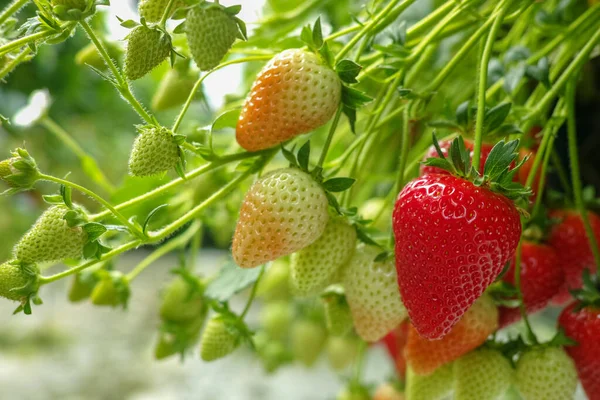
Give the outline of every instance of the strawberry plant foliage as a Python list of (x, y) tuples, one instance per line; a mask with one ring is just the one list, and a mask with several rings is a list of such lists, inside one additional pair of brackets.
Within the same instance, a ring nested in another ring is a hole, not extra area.
[[(242, 3), (198, 0), (139, 0), (137, 17), (119, 22), (129, 31), (121, 41), (112, 40), (100, 20), (111, 6), (107, 0), (35, 0), (14, 0), (0, 12), (0, 79), (8, 100), (0, 105), (0, 142), (13, 150), (0, 156), (0, 178), (3, 206), (0, 217), (8, 219), (0, 248), (0, 296), (19, 303), (16, 311), (30, 314), (45, 286), (71, 276), (67, 297), (74, 302), (124, 308), (137, 293), (136, 278), (168, 253), (179, 254), (179, 263), (161, 292), (154, 355), (159, 361), (176, 355), (214, 361), (248, 346), (268, 373), (295, 362), (311, 368), (325, 352), (333, 368), (344, 372), (353, 363), (353, 375), (339, 393), (338, 399), (439, 398), (452, 394), (460, 399), (501, 397), (512, 384), (524, 398), (571, 397), (579, 379), (591, 399), (598, 393), (598, 269), (600, 265), (598, 199), (581, 182), (576, 116), (578, 92), (597, 102), (588, 76), (599, 40), (600, 5), (571, 1), (502, 1), (420, 2), (412, 0), (298, 2), (270, 0), (255, 20)], [(393, 384), (374, 386), (362, 379), (366, 342), (387, 343), (398, 373)], [(556, 340), (541, 344), (528, 314), (544, 311), (553, 304), (562, 306)], [(27, 106), (17, 112), (13, 106), (29, 93), (15, 93), (49, 78), (61, 84), (51, 85), (55, 101), (33, 94)], [(201, 249), (213, 246), (231, 254), (215, 273), (196, 258)], [(152, 253), (126, 272), (117, 257), (144, 246)], [(500, 340), (499, 329), (521, 319), (524, 327), (517, 337)], [(21, 225), (23, 209), (37, 209), (38, 219), (29, 230)], [(43, 49), (42, 60), (61, 59), (60, 70), (30, 62)], [(560, 160), (563, 133), (568, 137), (569, 168)], [(71, 44), (81, 44), (73, 61), (66, 55)], [(258, 321), (247, 317), (252, 307), (262, 307)], [(63, 87), (87, 90), (76, 96), (65, 95)], [(214, 88), (226, 79), (232, 93)], [(47, 130), (53, 143), (32, 134)], [(72, 97), (87, 103), (67, 107)]]

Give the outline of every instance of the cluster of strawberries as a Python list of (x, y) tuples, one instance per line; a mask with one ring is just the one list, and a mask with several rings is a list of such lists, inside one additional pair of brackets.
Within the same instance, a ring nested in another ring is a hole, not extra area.
[[(341, 284), (357, 332), (365, 341), (376, 342), (409, 317), (411, 322), (400, 327), (402, 345), (394, 344), (393, 354), (400, 366), (408, 365), (408, 399), (441, 399), (453, 390), (459, 399), (494, 399), (515, 384), (524, 399), (572, 398), (579, 378), (591, 399), (600, 394), (600, 347), (595, 339), (600, 333), (600, 310), (596, 304), (578, 301), (568, 306), (560, 316), (560, 326), (576, 344), (563, 347), (567, 340), (556, 340), (551, 343), (522, 345), (519, 351), (503, 351), (500, 344), (486, 341), (497, 330), (520, 319), (519, 309), (496, 304), (494, 298), (501, 281), (511, 287), (515, 284), (515, 260), (521, 263), (520, 286), (525, 312), (532, 313), (543, 309), (553, 301), (562, 305), (571, 298), (568, 289), (581, 289), (583, 271), (592, 269), (595, 264), (581, 216), (573, 210), (554, 210), (549, 215), (555, 220), (545, 244), (522, 235), (521, 214), (515, 202), (527, 199), (532, 192), (515, 182), (525, 182), (532, 163), (525, 156), (519, 163), (518, 142), (501, 142), (494, 146), (483, 144), (479, 172), (471, 165), (473, 143), (459, 138), (433, 146), (431, 156), (420, 176), (407, 184), (398, 197), (393, 214), (396, 265), (389, 261), (374, 245), (358, 244), (356, 232), (345, 217), (329, 215), (327, 190), (307, 171), (291, 168), (269, 172), (252, 186), (243, 202), (233, 244), (233, 257), (240, 267), (249, 268), (292, 254), (292, 281), (301, 295), (318, 294), (331, 284)], [(318, 83), (334, 88), (335, 77), (321, 67), (301, 68), (310, 58), (303, 51), (289, 50), (274, 58), (260, 74), (244, 107), (237, 129), (238, 143), (250, 151), (269, 148), (320, 126), (331, 117), (338, 103), (321, 92)], [(600, 240), (600, 216), (588, 213), (596, 236)], [(309, 80), (314, 84), (302, 84), (304, 96), (289, 88)]]

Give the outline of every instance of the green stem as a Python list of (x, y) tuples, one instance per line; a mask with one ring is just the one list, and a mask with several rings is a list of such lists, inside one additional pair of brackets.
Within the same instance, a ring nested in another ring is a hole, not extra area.
[(225, 62), (219, 65), (211, 70), (207, 72), (197, 80), (181, 110), (173, 125), (172, 130), (175, 134), (180, 126), (194, 98), (196, 93), (199, 89), (205, 79), (210, 75), (218, 70), (230, 65), (242, 63), (252, 61), (259, 61), (271, 59), (273, 55), (255, 55), (257, 56), (246, 57), (233, 60)]
[[(380, 11), (375, 17), (371, 19), (369, 23), (362, 28), (340, 51), (336, 56), (334, 65), (338, 63), (365, 35), (375, 29), (379, 23), (391, 13), (394, 8), (401, 0), (391, 0), (385, 8)], [(404, 0), (399, 8), (401, 9), (394, 11), (400, 13), (413, 3), (416, 0)]]
[(568, 175), (564, 166), (556, 150), (553, 148), (551, 158), (552, 156), (552, 161), (554, 168), (557, 173), (562, 187), (565, 192), (569, 197), (571, 192), (572, 194), (571, 186), (569, 182)]
[(40, 285), (48, 284), (77, 273), (82, 271), (95, 265), (99, 263), (113, 258), (118, 255), (138, 247), (142, 244), (142, 240), (136, 240), (124, 244), (102, 255), (99, 259), (90, 261), (75, 267), (66, 270), (51, 276), (45, 277), (40, 277), (39, 280)]
[(446, 2), (424, 18), (419, 21), (409, 29), (407, 31), (407, 35), (406, 39), (407, 43), (426, 33), (430, 31), (444, 15), (452, 11), (457, 4), (453, 1), (446, 1)]
[(407, 105), (404, 107), (403, 120), (400, 155), (399, 157), (398, 176), (396, 184), (397, 192), (403, 187), (406, 171), (407, 159), (410, 141), (410, 105)]
[(239, 184), (249, 177), (253, 173), (252, 170), (248, 170), (229, 182), (203, 202), (189, 211), (179, 218), (158, 231), (147, 234), (152, 242), (157, 242), (162, 240), (169, 236), (179, 229), (182, 226), (196, 218), (200, 212), (201, 212), (223, 198), (236, 188)]
[(326, 140), (317, 165), (319, 168), (322, 167), (325, 160), (332, 141), (334, 135), (338, 125), (342, 112), (342, 106), (340, 106), (337, 111), (330, 127), (329, 133)]
[(535, 334), (532, 329), (528, 316), (525, 305), (521, 285), (521, 274), (522, 246), (522, 241), (519, 242), (515, 255), (515, 268), (514, 277), (515, 287), (517, 290), (517, 295), (519, 302), (519, 309), (520, 313), (525, 325), (529, 340), (534, 344), (538, 342)]
[(0, 81), (1, 81), (20, 64), (25, 61), (25, 59), (32, 53), (31, 48), (25, 47), (16, 57), (5, 65), (0, 71)]
[(5, 8), (0, 14), (0, 25), (1, 25), (9, 18), (13, 15), (17, 13), (29, 0), (15, 0)]
[(169, 17), (170, 17), (175, 0), (169, 0), (169, 1), (162, 16), (160, 21), (159, 21), (158, 25), (164, 28)]
[(354, 372), (353, 381), (357, 383), (360, 383), (365, 359), (365, 355), (367, 346), (367, 344), (364, 340), (360, 340), (357, 346), (358, 346)]
[(566, 97), (568, 114), (567, 115), (567, 128), (569, 151), (571, 173), (571, 177), (573, 188), (573, 194), (576, 207), (581, 216), (584, 227), (589, 240), (592, 253), (596, 264), (597, 272), (600, 276), (600, 251), (596, 237), (590, 223), (588, 213), (585, 207), (583, 196), (583, 187), (580, 176), (579, 159), (577, 141), (575, 110), (575, 101), (576, 81), (573, 77), (566, 86)]
[(485, 110), (487, 82), (488, 67), (491, 56), (494, 43), (499, 30), (502, 24), (504, 17), (507, 12), (512, 0), (504, 0), (497, 7), (497, 13), (487, 38), (479, 66), (479, 77), (477, 109), (474, 150), (473, 159), (473, 166), (476, 171), (479, 171), (483, 134)]
[(247, 314), (255, 298), (258, 286), (261, 279), (264, 274), (265, 270), (265, 265), (263, 265), (259, 268), (261, 268), (259, 275), (253, 286), (251, 291), (250, 296), (240, 316), (240, 319), (243, 320)]
[(587, 61), (591, 52), (592, 52), (600, 38), (600, 29), (598, 29), (567, 68), (542, 99), (537, 103), (535, 108), (532, 111), (528, 119), (533, 119), (543, 114), (544, 110), (549, 106), (565, 87), (570, 80), (572, 76), (574, 76)]
[(202, 243), (203, 237), (203, 230), (201, 226), (194, 236), (192, 240), (189, 254), (189, 258), (187, 263), (186, 268), (193, 270), (196, 264), (200, 247)]
[(24, 46), (32, 42), (36, 42), (47, 38), (57, 33), (57, 31), (52, 29), (48, 29), (42, 31), (25, 36), (0, 46), (0, 57), (12, 51), (17, 48)]
[[(245, 159), (259, 156), (264, 154), (264, 152), (251, 153), (247, 152), (243, 152), (220, 157), (214, 162), (199, 167), (187, 173), (184, 178), (178, 178), (147, 193), (114, 206), (115, 209), (120, 211), (132, 207), (163, 194), (190, 181), (192, 179), (221, 167), (230, 163), (241, 161)], [(111, 211), (106, 211), (90, 216), (89, 219), (94, 221), (101, 220), (111, 215)]]
[(127, 274), (126, 279), (129, 283), (134, 279), (149, 266), (162, 257), (176, 249), (185, 246), (196, 234), (201, 227), (201, 223), (199, 221), (195, 221), (183, 234), (169, 241), (165, 244), (154, 251), (137, 265), (134, 269)]
[(96, 48), (116, 80), (116, 84), (114, 85), (125, 100), (131, 105), (141, 118), (151, 125), (158, 125), (156, 119), (150, 115), (133, 94), (129, 85), (126, 79), (120, 71), (108, 52), (104, 45), (94, 31), (86, 21), (79, 21), (80, 24)]
[(108, 210), (116, 218), (129, 229), (131, 233), (143, 239), (147, 236), (142, 232), (141, 228), (133, 224), (114, 207), (100, 196), (94, 192), (84, 187), (69, 181), (49, 175), (44, 174), (40, 174), (39, 179), (48, 181), (63, 185), (79, 191), (89, 196)]
[(109, 182), (107, 178), (99, 167), (97, 161), (90, 155), (73, 139), (69, 133), (48, 116), (46, 116), (39, 121), (45, 128), (53, 134), (79, 158), (82, 164), (84, 173), (91, 179), (109, 193), (113, 193), (115, 189), (113, 185)]
[(535, 199), (535, 202), (532, 213), (532, 216), (538, 216), (542, 210), (542, 199), (546, 184), (550, 158), (553, 153), (553, 148), (556, 135), (552, 135), (548, 144), (548, 148), (544, 154), (544, 157), (540, 174), (539, 183), (537, 189), (537, 195)]

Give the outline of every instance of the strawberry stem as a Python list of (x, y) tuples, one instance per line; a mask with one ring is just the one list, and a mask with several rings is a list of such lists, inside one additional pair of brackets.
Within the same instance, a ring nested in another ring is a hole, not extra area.
[(539, 343), (535, 334), (532, 329), (527, 313), (522, 290), (521, 282), (521, 278), (522, 244), (522, 240), (520, 240), (517, 249), (515, 253), (515, 266), (514, 279), (515, 287), (517, 291), (517, 295), (519, 302), (519, 310), (522, 318), (524, 322), (528, 338), (533, 345)]
[(93, 181), (101, 187), (109, 194), (113, 193), (115, 189), (98, 165), (97, 161), (78, 144), (66, 130), (49, 117), (45, 116), (39, 122), (49, 131), (53, 134), (80, 159), (80, 162), (84, 165), (83, 172)]
[(19, 65), (27, 60), (30, 55), (31, 55), (32, 51), (30, 47), (26, 47), (15, 57), (9, 62), (6, 63), (3, 68), (0, 69), (0, 81), (2, 80)]
[[(164, 28), (166, 24), (166, 22), (170, 16), (171, 15), (173, 6), (175, 2), (175, 0), (169, 0), (169, 1), (158, 24), (159, 26)], [(218, 4), (218, 0), (216, 3)]]
[(174, 239), (169, 241), (165, 244), (154, 251), (143, 260), (131, 271), (126, 276), (125, 278), (129, 284), (133, 280), (149, 266), (159, 259), (172, 251), (185, 246), (193, 239), (197, 232), (201, 230), (203, 224), (197, 219), (184, 233)]
[(583, 189), (580, 174), (577, 141), (577, 135), (575, 113), (576, 78), (572, 78), (568, 83), (566, 89), (566, 97), (568, 114), (567, 115), (567, 128), (569, 152), (571, 174), (573, 189), (573, 195), (576, 207), (581, 216), (584, 227), (590, 243), (590, 247), (595, 261), (598, 274), (600, 275), (600, 250), (589, 220), (583, 197)]
[(495, 40), (512, 0), (504, 0), (498, 4), (496, 9), (497, 13), (489, 33), (486, 40), (479, 66), (479, 72), (476, 125), (475, 132), (475, 141), (473, 153), (473, 166), (476, 171), (479, 171), (481, 160), (481, 150), (483, 139), (484, 122), (487, 84), (488, 72), (488, 67)]
[(176, 119), (172, 128), (173, 133), (177, 133), (178, 130), (182, 122), (184, 117), (192, 103), (197, 92), (200, 88), (204, 80), (210, 75), (218, 70), (230, 65), (243, 63), (253, 61), (262, 61), (267, 60), (272, 58), (273, 56), (269, 54), (264, 55), (259, 55), (241, 58), (228, 61), (220, 64), (200, 77), (195, 84), (190, 93), (179, 114)]
[(125, 100), (129, 103), (142, 119), (151, 125), (158, 125), (156, 119), (150, 115), (133, 94), (125, 77), (121, 73), (113, 60), (108, 53), (107, 49), (91, 27), (85, 20), (81, 20), (79, 23), (95, 46), (107, 66), (108, 66), (116, 80), (113, 84)]
[(343, 109), (341, 105), (339, 106), (332, 123), (325, 143), (318, 162), (317, 167), (320, 168), (322, 167), (325, 160), (332, 141), (334, 135), (338, 125)]
[(0, 14), (0, 25), (1, 25), (9, 18), (13, 15), (17, 13), (21, 8), (27, 4), (29, 0), (15, 0), (5, 8)]
[(265, 266), (264, 263), (261, 267), (260, 272), (253, 286), (248, 300), (241, 314), (240, 315), (240, 319), (243, 320), (247, 314), (255, 298), (258, 286), (261, 279), (264, 274), (265, 270)]

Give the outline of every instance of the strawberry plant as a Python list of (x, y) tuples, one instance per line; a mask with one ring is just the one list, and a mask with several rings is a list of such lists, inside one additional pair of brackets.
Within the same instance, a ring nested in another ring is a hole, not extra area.
[[(496, 399), (513, 392), (525, 399), (573, 399), (579, 381), (589, 399), (600, 398), (599, 330), (600, 290), (600, 201), (584, 182), (594, 175), (584, 160), (581, 100), (587, 97), (598, 109), (598, 94), (592, 83), (600, 42), (600, 3), (580, 0), (501, 0), (423, 1), (419, 0), (267, 1), (259, 21), (245, 21), (247, 5), (215, 0), (139, 0), (136, 19), (117, 18), (109, 0), (14, 0), (0, 3), (0, 99), (0, 141), (4, 152), (0, 157), (0, 225), (4, 239), (0, 245), (0, 297), (16, 303), (16, 313), (32, 314), (33, 305), (40, 306), (47, 286), (64, 279), (72, 280), (65, 296), (72, 301), (125, 310), (141, 289), (132, 283), (167, 254), (180, 256), (160, 294), (154, 358), (199, 358), (208, 363), (249, 351), (269, 374), (294, 363), (312, 369), (323, 356), (340, 376), (338, 399)], [(387, 348), (395, 374), (373, 382), (364, 372), (366, 353), (380, 342)], [(206, 247), (220, 248), (226, 256), (215, 273), (197, 255)], [(151, 250), (132, 270), (124, 271), (118, 258), (141, 247)], [(541, 329), (532, 314), (560, 315), (556, 328)], [(116, 41), (104, 22), (116, 19), (127, 32)], [(61, 67), (51, 71), (48, 54), (59, 51)], [(78, 87), (78, 98), (70, 101), (62, 86)], [(216, 82), (236, 88), (225, 92), (214, 89)], [(18, 110), (24, 92), (30, 95), (29, 104)], [(19, 214), (23, 208), (35, 211), (37, 219)], [(552, 340), (542, 339), (548, 329), (555, 330)], [(31, 73), (40, 62), (45, 73)]]

